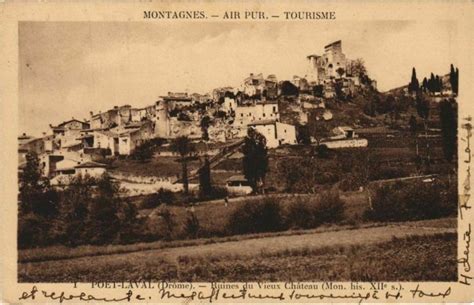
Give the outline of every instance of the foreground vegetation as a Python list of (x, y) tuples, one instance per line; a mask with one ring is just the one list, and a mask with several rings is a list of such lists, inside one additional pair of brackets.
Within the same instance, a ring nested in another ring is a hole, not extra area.
[[(191, 247), (185, 251), (173, 252), (162, 251), (156, 252), (106, 256), (93, 260), (87, 258), (75, 260), (67, 260), (19, 265), (19, 282), (40, 282), (51, 281), (58, 282), (108, 280), (134, 280), (138, 279), (180, 281), (338, 281), (454, 281), (457, 275), (456, 250), (457, 238), (455, 233), (436, 234), (402, 237), (379, 243), (343, 244), (318, 247), (303, 246), (295, 247), (279, 243), (277, 248), (270, 247), (255, 251), (245, 251), (238, 243), (229, 248), (213, 244), (212, 254), (202, 251), (201, 246)], [(358, 231), (349, 231), (348, 239)], [(241, 249), (235, 252), (234, 248)]]
[(181, 271), (177, 275), (169, 274), (171, 278), (180, 281), (251, 281), (259, 280), (268, 281), (430, 281), (454, 281), (457, 277), (456, 255), (457, 235), (452, 233), (429, 236), (416, 236), (400, 239), (394, 238), (392, 241), (373, 245), (360, 245), (345, 247), (329, 247), (318, 249), (305, 248), (275, 252), (263, 252), (258, 257), (224, 256), (198, 257), (180, 256), (176, 267)]
[[(322, 191), (317, 194), (260, 196), (236, 199), (226, 204), (224, 200), (207, 204), (192, 206), (175, 206), (165, 203), (166, 193), (157, 196), (163, 201), (158, 207), (147, 211), (138, 211), (137, 206), (120, 195), (120, 190), (116, 182), (105, 176), (98, 180), (85, 177), (78, 177), (65, 189), (58, 192), (46, 185), (29, 183), (23, 183), (22, 188), (19, 218), (19, 247), (24, 248), (64, 245), (71, 247), (82, 245), (128, 244), (161, 241), (173, 241), (204, 238), (226, 237), (245, 234), (254, 234), (292, 230), (317, 228), (323, 225), (355, 225), (362, 222), (395, 221), (430, 219), (456, 215), (456, 181), (412, 182), (378, 186), (369, 191), (342, 194), (337, 189)], [(39, 179), (37, 172), (23, 174), (35, 174), (35, 179)]]

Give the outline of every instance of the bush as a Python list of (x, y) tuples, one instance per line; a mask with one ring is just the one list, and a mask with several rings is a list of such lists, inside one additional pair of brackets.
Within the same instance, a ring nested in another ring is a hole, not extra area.
[(226, 228), (232, 234), (242, 234), (266, 232), (272, 232), (284, 230), (286, 229), (280, 205), (276, 202), (275, 198), (269, 197), (265, 197), (264, 199), (248, 200), (234, 211), (229, 218)]
[(18, 248), (30, 248), (34, 246), (45, 246), (49, 244), (49, 236), (48, 232), (50, 227), (49, 222), (43, 217), (30, 213), (23, 215), (19, 215), (18, 224)]
[(198, 219), (194, 213), (189, 213), (189, 214), (184, 224), (184, 230), (187, 238), (196, 238), (199, 236), (200, 230), (200, 224)]
[(380, 180), (397, 178), (409, 176), (410, 175), (410, 171), (406, 168), (400, 167), (395, 167), (383, 166), (378, 169), (372, 173), (370, 179), (373, 180)]
[(294, 202), (289, 205), (286, 218), (288, 227), (302, 228), (305, 229), (314, 228), (326, 223), (335, 223), (344, 219), (344, 212), (345, 210), (344, 203), (340, 198), (338, 193), (329, 191), (321, 194), (320, 198), (308, 199), (298, 197), (295, 202)]
[(226, 188), (225, 187), (213, 186), (212, 187), (210, 193), (205, 195), (200, 195), (199, 198), (200, 201), (205, 201), (209, 200), (222, 199), (228, 196), (228, 192)]
[(159, 208), (158, 216), (159, 215), (160, 216), (160, 220), (159, 225), (161, 237), (160, 235), (159, 237), (164, 239), (167, 240), (172, 240), (173, 238), (174, 230), (176, 226), (175, 214), (167, 207), (164, 205)]
[(142, 202), (140, 206), (143, 209), (148, 209), (155, 208), (161, 205), (162, 204), (170, 204), (174, 202), (175, 200), (175, 195), (172, 191), (163, 189), (164, 188), (160, 188), (158, 192), (150, 195), (145, 198)]
[(407, 184), (399, 183), (382, 186), (375, 190), (375, 195), (372, 201), (372, 209), (367, 210), (365, 214), (366, 218), (373, 220), (384, 221), (405, 221), (412, 220), (429, 219), (455, 215), (457, 208), (457, 193), (453, 183), (449, 185), (441, 182), (426, 183), (420, 182), (411, 182)]

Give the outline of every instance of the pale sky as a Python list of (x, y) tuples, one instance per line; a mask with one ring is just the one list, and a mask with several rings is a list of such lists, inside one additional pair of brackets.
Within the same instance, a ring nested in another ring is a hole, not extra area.
[(194, 22), (183, 22), (178, 23), (138, 22), (21, 22), (19, 28), (20, 131), (35, 135), (49, 131), (49, 124), (55, 125), (72, 117), (83, 119), (89, 117), (89, 111), (104, 111), (116, 105), (128, 104), (139, 107), (151, 104), (169, 91), (181, 91), (205, 93), (222, 86), (238, 86), (249, 73), (275, 74), (279, 80), (291, 79), (293, 75), (305, 76), (307, 66), (306, 56), (310, 54), (322, 54), (325, 44), (341, 39), (343, 51), (349, 59), (364, 58), (370, 77), (377, 80), (379, 90), (383, 91), (406, 84), (410, 80), (412, 66), (416, 67), (419, 80), (431, 72), (442, 75), (449, 72), (450, 63), (457, 63), (456, 42), (456, 23), (436, 22), (425, 23), (398, 21), (317, 23), (287, 22), (218, 23)]

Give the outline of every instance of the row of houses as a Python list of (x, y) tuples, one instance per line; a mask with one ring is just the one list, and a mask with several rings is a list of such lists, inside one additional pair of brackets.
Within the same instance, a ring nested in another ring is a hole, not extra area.
[[(145, 141), (155, 138), (174, 138), (185, 135), (193, 139), (201, 139), (205, 132), (211, 142), (225, 142), (246, 136), (248, 128), (253, 128), (265, 136), (268, 148), (275, 148), (281, 145), (292, 145), (297, 143), (295, 124), (286, 121), (282, 122), (278, 103), (276, 99), (281, 93), (283, 82), (277, 80), (276, 76), (271, 74), (265, 77), (261, 74), (251, 74), (244, 79), (239, 87), (228, 87), (216, 88), (209, 94), (190, 94), (183, 92), (169, 92), (151, 105), (139, 108), (128, 105), (116, 106), (103, 112), (94, 113), (90, 111), (90, 117), (84, 120), (72, 119), (51, 127), (51, 134), (34, 138), (23, 135), (19, 137), (19, 162), (24, 165), (26, 153), (32, 150), (39, 155), (46, 174), (51, 177), (76, 173), (91, 172), (99, 175), (105, 170), (105, 166), (94, 162), (94, 155), (130, 155)], [(325, 53), (321, 56), (307, 56), (311, 67), (305, 78), (296, 77), (291, 81), (301, 92), (305, 92), (297, 106), (299, 115), (298, 124), (307, 123), (307, 113), (315, 109), (324, 109), (324, 99), (334, 95), (336, 83), (342, 84), (342, 89), (350, 93), (357, 84), (358, 79), (349, 67), (353, 63), (346, 59), (342, 51), (341, 42), (337, 41), (325, 47)], [(202, 126), (202, 119), (206, 116), (210, 118), (209, 126)], [(331, 119), (330, 111), (323, 110), (323, 119)], [(322, 94), (318, 94), (314, 89), (314, 85), (322, 85)]]

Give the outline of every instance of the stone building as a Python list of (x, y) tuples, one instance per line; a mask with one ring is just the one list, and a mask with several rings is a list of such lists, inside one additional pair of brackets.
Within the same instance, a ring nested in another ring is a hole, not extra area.
[(324, 54), (320, 56), (315, 54), (307, 56), (308, 62), (308, 69), (307, 74), (305, 78), (311, 83), (316, 84), (320, 84), (324, 83), (327, 79), (334, 78), (338, 78), (342, 77), (346, 75), (347, 65), (349, 61), (347, 60), (345, 55), (342, 51), (342, 44), (341, 40), (339, 40), (324, 46)]
[(259, 121), (253, 122), (247, 126), (253, 128), (265, 137), (267, 141), (267, 148), (275, 148), (281, 145), (286, 144), (292, 145), (297, 144), (296, 130), (295, 126), (288, 124), (281, 123), (277, 121), (273, 120), (263, 120)]

